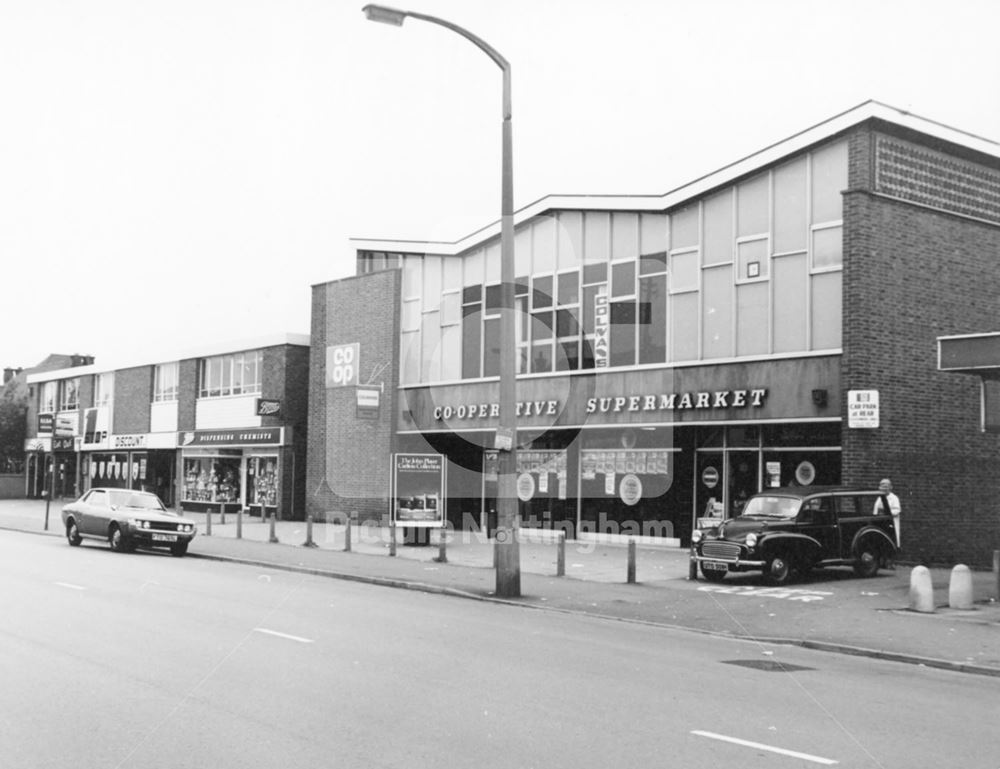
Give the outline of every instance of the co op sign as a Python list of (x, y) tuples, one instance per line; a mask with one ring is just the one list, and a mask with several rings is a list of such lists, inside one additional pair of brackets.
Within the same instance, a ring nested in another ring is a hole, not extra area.
[(354, 343), (326, 347), (326, 387), (332, 387), (353, 386), (358, 384), (359, 374), (359, 343)]

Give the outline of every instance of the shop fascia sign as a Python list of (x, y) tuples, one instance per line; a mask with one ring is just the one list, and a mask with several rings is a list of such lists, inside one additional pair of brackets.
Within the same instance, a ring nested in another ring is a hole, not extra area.
[(193, 447), (200, 447), (244, 445), (281, 445), (283, 427), (255, 428), (218, 430), (206, 430), (182, 432), (178, 434), (178, 445), (184, 448)]
[(119, 434), (111, 436), (111, 448), (116, 449), (142, 449), (147, 447), (148, 439), (147, 434)]
[[(740, 389), (675, 393), (624, 395), (587, 398), (585, 409), (585, 414), (623, 413), (744, 408), (759, 408), (764, 405), (768, 392), (766, 388)], [(437, 421), (457, 419), (476, 419), (497, 418), (499, 414), (499, 404), (494, 402), (453, 405), (437, 405), (433, 411), (433, 418)], [(556, 416), (559, 412), (560, 400), (517, 401), (514, 414), (518, 417), (543, 416)]]
[(767, 388), (743, 389), (659, 394), (600, 397), (592, 397), (587, 400), (586, 414), (607, 413), (693, 410), (740, 408), (758, 408), (763, 406), (767, 395)]

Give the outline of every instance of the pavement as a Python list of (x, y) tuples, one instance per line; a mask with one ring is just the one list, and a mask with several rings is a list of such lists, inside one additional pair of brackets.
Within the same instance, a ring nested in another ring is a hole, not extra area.
[[(910, 566), (899, 565), (870, 579), (857, 578), (849, 568), (821, 569), (784, 588), (766, 587), (757, 574), (729, 575), (722, 584), (690, 579), (687, 549), (658, 545), (636, 545), (634, 562), (635, 582), (629, 582), (629, 547), (570, 540), (563, 545), (562, 575), (558, 575), (560, 545), (550, 532), (526, 533), (519, 539), (521, 596), (516, 598), (497, 598), (492, 541), (471, 532), (448, 531), (442, 548), (438, 531), (432, 532), (430, 545), (391, 543), (389, 529), (370, 525), (353, 525), (349, 545), (346, 526), (340, 523), (268, 522), (228, 513), (224, 524), (215, 513), (209, 522), (204, 514), (188, 515), (198, 523), (199, 534), (191, 544), (187, 556), (339, 579), (520, 606), (527, 609), (588, 615), (615, 621), (641, 623), (755, 642), (765, 654), (772, 645), (791, 645), (1000, 678), (1000, 607), (997, 575), (991, 571), (971, 571), (972, 609), (949, 608), (953, 569), (931, 569), (934, 611), (927, 612), (910, 609)], [(0, 529), (62, 538), (61, 507), (70, 500), (47, 503), (34, 500), (0, 500)], [(103, 546), (89, 541), (84, 546)]]

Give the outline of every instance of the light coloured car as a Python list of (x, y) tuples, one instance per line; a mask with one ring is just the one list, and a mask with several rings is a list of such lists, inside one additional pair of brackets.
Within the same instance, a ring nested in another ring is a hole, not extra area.
[(195, 522), (167, 509), (157, 495), (149, 492), (114, 488), (92, 488), (76, 501), (64, 507), (61, 514), (67, 539), (70, 545), (77, 546), (85, 539), (96, 539), (108, 542), (112, 550), (119, 552), (130, 552), (138, 548), (168, 548), (173, 556), (185, 556), (189, 544), (196, 534)]

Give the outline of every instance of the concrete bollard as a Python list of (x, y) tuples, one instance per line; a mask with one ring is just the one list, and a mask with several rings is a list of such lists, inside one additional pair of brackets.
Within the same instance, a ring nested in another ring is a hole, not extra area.
[(439, 540), (438, 544), (439, 550), (438, 556), (436, 560), (440, 563), (447, 563), (447, 529), (443, 526), (439, 531)]
[(636, 583), (636, 544), (634, 539), (630, 539), (628, 543), (627, 583), (632, 584)]
[(924, 566), (916, 566), (911, 572), (910, 577), (909, 600), (909, 609), (919, 612), (930, 613), (935, 611), (932, 580), (929, 569)]
[(277, 543), (279, 542), (278, 538), (276, 534), (276, 516), (273, 512), (269, 517), (270, 522), (269, 539), (269, 543)]
[(242, 528), (244, 508), (239, 507), (237, 513), (236, 535), (237, 539), (242, 539)]
[(226, 511), (226, 504), (221, 502), (220, 507), (220, 525), (226, 525), (226, 519), (225, 515)]
[(345, 517), (345, 537), (344, 552), (351, 552), (352, 544), (352, 524), (355, 513), (350, 511)]
[(308, 515), (306, 520), (307, 528), (307, 533), (306, 540), (303, 544), (304, 547), (316, 548), (317, 546), (313, 538), (313, 515)]
[(1000, 550), (994, 550), (993, 555), (993, 572), (995, 583), (995, 597), (997, 601), (1000, 601)]
[(972, 575), (970, 569), (965, 564), (959, 564), (952, 569), (949, 586), (949, 608), (954, 609), (968, 610), (973, 608), (973, 592)]
[(559, 532), (559, 539), (557, 543), (557, 561), (556, 576), (565, 576), (565, 559), (566, 537), (566, 531), (564, 530)]

